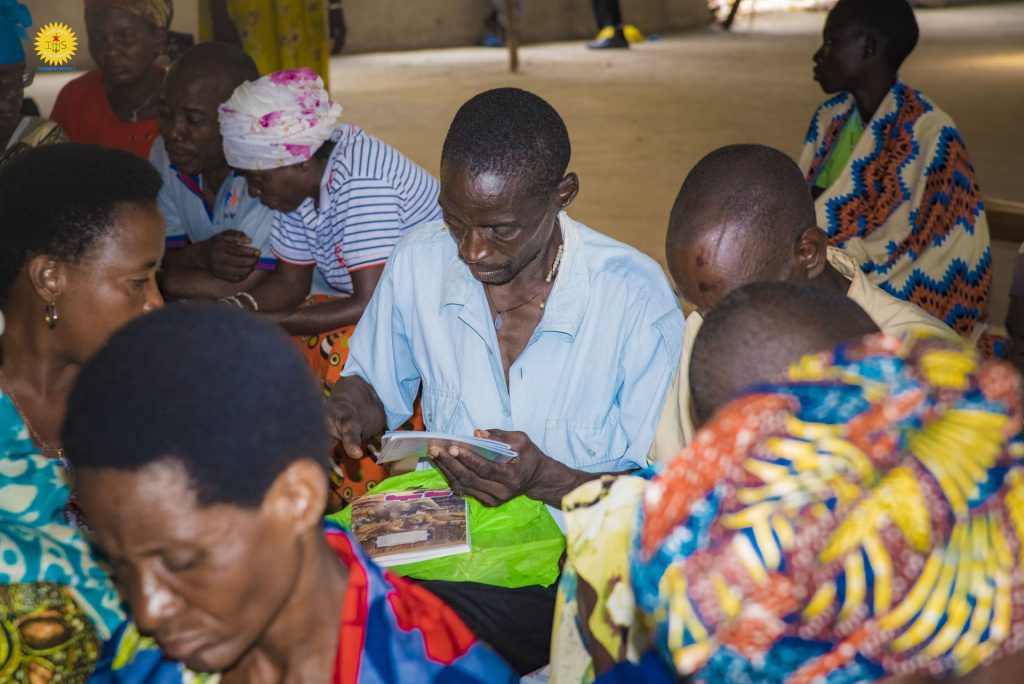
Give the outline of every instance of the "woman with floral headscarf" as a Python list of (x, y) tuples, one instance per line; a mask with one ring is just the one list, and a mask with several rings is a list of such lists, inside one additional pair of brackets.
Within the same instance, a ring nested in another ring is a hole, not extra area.
[[(341, 119), (342, 107), (331, 99), (319, 75), (307, 67), (271, 73), (255, 81), (242, 83), (219, 108), (219, 122), (227, 164), (245, 176), (249, 193), (275, 212), (270, 241), (276, 267), (266, 278), (247, 291), (225, 298), (226, 303), (257, 312), (296, 337), (327, 397), (340, 376), (348, 355), (348, 342), (376, 288), (386, 262), (399, 239), (415, 225), (440, 218), (438, 182), (430, 173), (389, 145)], [(336, 482), (342, 503), (370, 489), (385, 476), (383, 469), (365, 458), (359, 461), (340, 454)]]
[(155, 62), (163, 50), (173, 11), (172, 0), (84, 0), (90, 54), (98, 67), (65, 85), (57, 97), (51, 116), (66, 131), (70, 141), (98, 144), (125, 150), (147, 159), (153, 142), (159, 135), (157, 120), (158, 101), (165, 70)]

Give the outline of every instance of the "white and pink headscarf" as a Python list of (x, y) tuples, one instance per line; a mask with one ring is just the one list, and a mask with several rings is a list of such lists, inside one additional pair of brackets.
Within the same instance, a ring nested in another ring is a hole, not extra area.
[(229, 99), (219, 107), (219, 122), (226, 160), (231, 167), (242, 170), (266, 170), (300, 163), (311, 158), (319, 147), (330, 138), (339, 121), (342, 107), (331, 101), (320, 77), (308, 67), (271, 73), (257, 80), (240, 84)]

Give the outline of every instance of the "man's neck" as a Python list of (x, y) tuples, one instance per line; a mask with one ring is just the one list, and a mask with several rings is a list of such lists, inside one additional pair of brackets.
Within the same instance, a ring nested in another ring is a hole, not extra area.
[(865, 125), (870, 122), (878, 108), (896, 82), (896, 75), (889, 73), (879, 72), (866, 77), (863, 83), (851, 91), (854, 97), (861, 120)]
[(524, 294), (534, 293), (548, 282), (549, 275), (553, 278), (556, 274), (553, 270), (559, 249), (563, 242), (561, 227), (557, 222), (549, 241), (515, 278), (504, 286), (488, 287), (492, 300), (497, 292), (497, 297), (503, 301), (513, 301)]
[(286, 603), (253, 650), (225, 680), (275, 684), (296, 684), (329, 682), (336, 662), (340, 632), (340, 620), (347, 589), (348, 573), (321, 533), (317, 533), (306, 541), (306, 552), (300, 560), (300, 574)]
[(213, 206), (213, 205), (222, 185), (230, 174), (231, 170), (226, 164), (201, 173), (202, 187), (203, 193), (208, 205)]

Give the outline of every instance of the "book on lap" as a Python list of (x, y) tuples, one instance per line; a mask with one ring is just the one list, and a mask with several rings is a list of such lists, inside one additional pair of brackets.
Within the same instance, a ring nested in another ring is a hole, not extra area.
[(470, 552), (471, 547), (468, 520), (468, 506), (464, 497), (454, 495), (450, 489), (435, 490), (414, 490), (364, 495), (354, 500), (351, 508), (353, 533), (365, 551), (379, 566), (386, 567)]

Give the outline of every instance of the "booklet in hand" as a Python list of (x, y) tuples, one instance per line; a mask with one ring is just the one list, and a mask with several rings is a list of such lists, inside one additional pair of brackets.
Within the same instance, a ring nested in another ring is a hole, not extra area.
[(361, 546), (379, 566), (386, 567), (465, 553), (471, 550), (468, 521), (468, 508), (465, 498), (453, 494), (450, 489), (438, 490), (411, 490), (378, 494), (369, 494), (356, 498), (352, 504), (352, 529)]
[(381, 450), (377, 458), (377, 463), (386, 463), (412, 457), (419, 458), (429, 458), (428, 448), (435, 446), (445, 449), (453, 445), (474, 453), (483, 458), (500, 463), (504, 463), (516, 457), (517, 453), (506, 444), (498, 441), (443, 433), (408, 431), (386, 432), (383, 437)]

